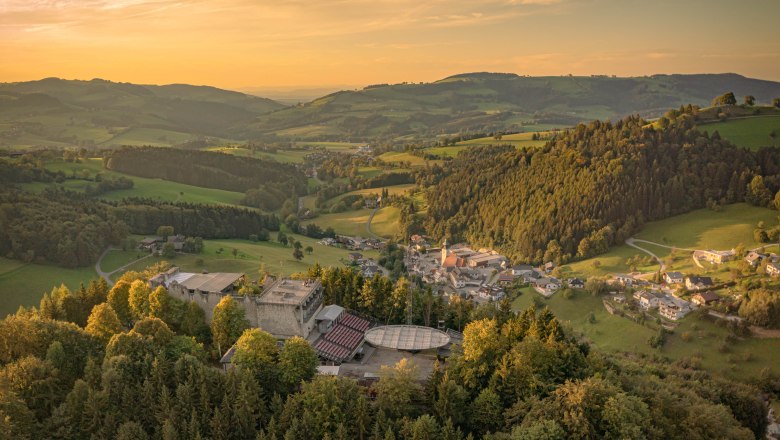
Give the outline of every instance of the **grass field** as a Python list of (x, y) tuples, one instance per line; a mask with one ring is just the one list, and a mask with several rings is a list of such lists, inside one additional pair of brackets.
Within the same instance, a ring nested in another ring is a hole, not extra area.
[(302, 222), (304, 224), (315, 223), (323, 229), (331, 227), (339, 234), (354, 236), (368, 236), (366, 225), (371, 211), (370, 209), (361, 209), (353, 211), (347, 211), (339, 213), (325, 214), (320, 215), (313, 219)]
[(778, 211), (752, 206), (745, 203), (725, 205), (719, 213), (708, 209), (701, 209), (648, 224), (634, 237), (671, 246), (700, 249), (715, 249), (722, 250), (729, 249), (741, 243), (748, 248), (756, 247), (762, 245), (753, 240), (753, 230), (759, 221), (764, 221), (768, 228), (777, 224)]
[[(226, 204), (237, 205), (243, 197), (243, 193), (194, 186), (158, 179), (152, 179), (133, 176), (104, 169), (102, 165), (102, 160), (98, 158), (86, 159), (80, 163), (73, 163), (61, 161), (46, 164), (46, 168), (55, 171), (62, 171), (69, 176), (74, 175), (78, 176), (83, 174), (92, 178), (95, 174), (100, 173), (105, 176), (113, 177), (124, 176), (133, 180), (135, 186), (131, 189), (112, 191), (101, 195), (101, 198), (108, 200), (119, 200), (126, 197), (144, 197), (160, 200), (212, 204)], [(87, 184), (94, 183), (84, 180), (66, 180), (63, 184), (66, 188), (74, 190), (83, 190)], [(53, 184), (46, 184), (39, 182), (22, 185), (27, 190), (36, 191)]]
[[(736, 119), (699, 125), (697, 128), (701, 131), (706, 131), (712, 134), (717, 130), (721, 137), (727, 139), (736, 145), (753, 149), (769, 146), (780, 146), (780, 116), (771, 116), (767, 115), (740, 119)], [(777, 134), (773, 139), (770, 135), (773, 131)]]
[(510, 144), (519, 148), (524, 146), (533, 147), (539, 147), (544, 145), (546, 141), (544, 140), (533, 140), (532, 137), (534, 133), (528, 132), (526, 133), (520, 133), (504, 135), (501, 139), (495, 139), (492, 137), (488, 137), (473, 139), (456, 143), (456, 146), (494, 145), (503, 145)]
[(38, 305), (43, 294), (51, 291), (52, 287), (64, 284), (73, 289), (77, 289), (81, 283), (85, 284), (98, 277), (93, 267), (69, 269), (46, 265), (28, 264), (15, 260), (0, 257), (0, 317), (13, 313), (22, 305), (27, 306)]
[[(766, 244), (754, 242), (753, 230), (759, 221), (764, 221), (768, 228), (777, 223), (778, 211), (753, 206), (743, 203), (724, 206), (719, 213), (708, 209), (703, 209), (657, 221), (648, 223), (634, 237), (678, 248), (728, 250), (742, 243), (748, 250)], [(571, 271), (571, 276), (602, 276), (629, 271), (629, 267), (625, 264), (626, 259), (638, 255), (643, 257), (647, 255), (639, 250), (625, 245), (620, 245), (610, 249), (607, 253), (588, 259), (566, 265)], [(669, 269), (700, 274), (706, 273), (719, 277), (725, 277), (725, 271), (731, 266), (712, 267), (705, 264), (705, 269), (700, 269), (694, 265), (689, 253), (681, 252)], [(665, 258), (671, 253), (671, 249), (646, 243), (635, 243), (661, 257)], [(640, 272), (658, 271), (659, 266), (654, 264), (636, 268)], [(599, 266), (594, 265), (595, 260), (599, 262)]]
[(384, 207), (378, 210), (372, 220), (370, 227), (371, 231), (375, 234), (387, 238), (391, 238), (395, 236), (399, 229), (399, 224), (398, 224), (400, 213), (400, 209), (393, 206), (387, 206), (389, 207)]
[(330, 206), (349, 196), (355, 195), (366, 196), (372, 194), (380, 195), (383, 189), (387, 189), (390, 195), (396, 195), (403, 194), (411, 189), (415, 188), (416, 184), (404, 184), (400, 185), (396, 185), (379, 188), (369, 188), (352, 191), (337, 196), (327, 201), (327, 206)]
[[(763, 368), (767, 367), (776, 372), (780, 372), (780, 339), (766, 339), (748, 338), (730, 344), (722, 351), (728, 331), (712, 322), (693, 315), (685, 318), (669, 337), (661, 350), (651, 348), (647, 341), (656, 331), (625, 318), (607, 313), (600, 298), (594, 297), (584, 292), (577, 292), (573, 298), (567, 300), (558, 294), (547, 300), (537, 294), (530, 288), (524, 288), (522, 295), (513, 301), (514, 310), (523, 310), (535, 302), (547, 307), (564, 323), (599, 349), (607, 351), (641, 353), (666, 357), (672, 360), (697, 357), (702, 368), (736, 378), (744, 379), (758, 376)], [(591, 323), (589, 318), (592, 312), (596, 322)]]
[(421, 157), (413, 155), (407, 152), (387, 152), (377, 157), (386, 162), (392, 163), (403, 162), (407, 162), (413, 167), (421, 167), (425, 166), (426, 160)]
[[(304, 253), (304, 258), (300, 261), (295, 260), (292, 255), (294, 249), (290, 246), (285, 247), (276, 241), (277, 234), (273, 233), (270, 242), (253, 242), (246, 240), (205, 240), (203, 253), (197, 254), (178, 255), (172, 259), (166, 260), (160, 257), (146, 259), (128, 268), (128, 270), (139, 270), (157, 262), (165, 260), (179, 267), (184, 271), (200, 272), (206, 270), (210, 272), (245, 272), (250, 279), (258, 279), (261, 266), (274, 275), (287, 275), (298, 272), (304, 272), (311, 266), (317, 263), (323, 266), (341, 266), (347, 259), (348, 250), (320, 245), (317, 240), (296, 234), (286, 234), (301, 242), (304, 248), (311, 246), (314, 250), (311, 255)], [(364, 251), (363, 254), (368, 257), (378, 257), (378, 251)], [(235, 257), (232, 252), (233, 248), (238, 251)], [(120, 274), (118, 273), (112, 276), (117, 279)]]

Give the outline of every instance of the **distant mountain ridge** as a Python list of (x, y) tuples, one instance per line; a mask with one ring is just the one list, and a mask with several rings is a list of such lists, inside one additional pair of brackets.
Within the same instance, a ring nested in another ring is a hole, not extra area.
[(429, 83), (377, 84), (362, 89), (335, 92), (306, 103), (288, 107), (272, 100), (212, 87), (177, 84), (158, 86), (117, 83), (103, 80), (75, 81), (50, 78), (37, 81), (0, 84), (0, 146), (49, 145), (87, 145), (110, 146), (130, 144), (175, 145), (202, 136), (236, 140), (405, 141), (463, 132), (530, 131), (569, 126), (594, 119), (617, 119), (634, 113), (647, 118), (659, 116), (668, 109), (688, 104), (708, 105), (713, 97), (732, 90), (739, 99), (749, 93), (765, 104), (780, 96), (780, 83), (749, 78), (736, 74), (655, 75), (642, 77), (572, 76), (531, 77), (508, 73), (474, 72), (454, 75)]
[(625, 78), (598, 76), (581, 77), (567, 76), (530, 77), (504, 73), (477, 72), (454, 75), (432, 83), (409, 83), (389, 85), (372, 85), (361, 90), (336, 92), (303, 105), (282, 109), (262, 116), (243, 133), (247, 137), (279, 136), (298, 139), (365, 140), (404, 137), (421, 137), (462, 132), (525, 131), (571, 126), (577, 123), (597, 119), (616, 119), (635, 114), (645, 117), (659, 116), (668, 109), (688, 104), (709, 105), (711, 98), (731, 90), (740, 98), (749, 93), (765, 104), (780, 96), (780, 83), (748, 78), (735, 74), (661, 75)]
[[(100, 79), (85, 81), (47, 78), (35, 81), (0, 84), (0, 144), (13, 145), (15, 137), (32, 144), (38, 139), (42, 144), (59, 143), (68, 144), (121, 145), (124, 139), (138, 139), (142, 144), (145, 136), (156, 142), (155, 136), (171, 138), (160, 143), (173, 144), (180, 140), (201, 136), (228, 137), (235, 132), (235, 127), (251, 123), (257, 116), (285, 107), (272, 100), (207, 86), (195, 86), (183, 84), (159, 85), (143, 85), (113, 82)], [(112, 138), (119, 138), (117, 143), (112, 144)]]

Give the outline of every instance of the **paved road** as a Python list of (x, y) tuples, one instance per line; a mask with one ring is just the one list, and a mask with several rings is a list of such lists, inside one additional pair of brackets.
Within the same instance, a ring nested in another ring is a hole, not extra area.
[(654, 244), (655, 243), (648, 242), (644, 240), (640, 240), (632, 238), (625, 239), (625, 244), (629, 246), (637, 249), (649, 255), (656, 260), (660, 267), (660, 272), (664, 272), (666, 267), (662, 260), (655, 254), (650, 251), (635, 244), (636, 241), (643, 242)]
[(100, 256), (95, 265), (95, 270), (100, 277), (101, 277), (112, 287), (113, 283), (110, 278), (108, 273), (103, 272), (101, 268), (101, 263), (103, 259), (108, 252), (112, 250), (112, 247), (107, 247)]
[(109, 286), (113, 286), (114, 282), (110, 279), (110, 275), (123, 270), (136, 263), (147, 258), (151, 257), (153, 254), (150, 253), (138, 259), (132, 261), (110, 272), (104, 272), (101, 267), (102, 259), (112, 250), (116, 249), (109, 247), (102, 253), (95, 265), (95, 270), (98, 274), (101, 277), (107, 282)]

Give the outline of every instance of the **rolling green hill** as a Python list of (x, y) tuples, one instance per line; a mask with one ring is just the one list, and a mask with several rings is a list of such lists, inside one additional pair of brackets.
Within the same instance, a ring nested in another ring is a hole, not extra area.
[(780, 83), (753, 79), (734, 74), (690, 75), (660, 75), (626, 78), (600, 77), (523, 77), (512, 74), (475, 73), (452, 76), (436, 82), (370, 86), (361, 90), (338, 92), (299, 106), (285, 108), (262, 116), (242, 133), (240, 137), (258, 137), (274, 135), (299, 139), (370, 139), (406, 136), (428, 136), (468, 131), (489, 132), (497, 130), (534, 131), (567, 126), (595, 119), (615, 119), (632, 113), (645, 117), (658, 116), (668, 109), (689, 103), (705, 105), (714, 97), (726, 91), (732, 91), (738, 96), (752, 94), (763, 104), (780, 95)]
[(513, 74), (473, 73), (452, 76), (435, 82), (369, 86), (361, 90), (336, 92), (304, 104), (288, 107), (270, 100), (209, 87), (178, 84), (157, 86), (116, 83), (104, 80), (72, 81), (53, 78), (29, 82), (0, 84), (0, 147), (55, 146), (177, 145), (206, 137), (217, 138), (212, 142), (190, 144), (199, 147), (228, 140), (365, 141), (425, 138), (446, 134), (503, 131), (529, 132), (564, 127), (595, 119), (616, 119), (633, 113), (647, 118), (659, 116), (668, 109), (687, 104), (706, 105), (715, 96), (731, 90), (738, 96), (754, 95), (761, 104), (780, 96), (780, 83), (747, 78), (736, 74), (662, 75), (629, 78), (556, 76), (526, 77)]
[(72, 81), (55, 78), (48, 78), (38, 81), (0, 84), (0, 145), (17, 147), (47, 145), (111, 146), (120, 145), (174, 145), (205, 136), (227, 138), (235, 131), (234, 127), (251, 123), (256, 116), (285, 107), (279, 103), (266, 99), (210, 87), (178, 84), (159, 86), (118, 83), (97, 79), (89, 81)]

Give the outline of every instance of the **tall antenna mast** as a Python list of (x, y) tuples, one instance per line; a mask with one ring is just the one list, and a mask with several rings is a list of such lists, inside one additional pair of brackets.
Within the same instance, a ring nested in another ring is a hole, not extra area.
[(412, 325), (413, 307), (413, 300), (411, 284), (408, 285), (407, 304), (407, 325)]

